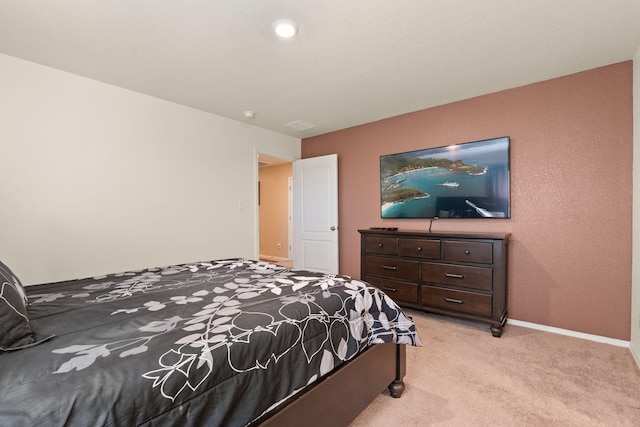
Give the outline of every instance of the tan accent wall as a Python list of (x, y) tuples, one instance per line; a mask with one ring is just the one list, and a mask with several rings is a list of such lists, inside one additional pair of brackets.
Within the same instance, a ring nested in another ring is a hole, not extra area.
[(640, 367), (640, 46), (634, 56), (633, 83), (633, 99), (634, 135), (633, 139), (634, 155), (633, 180), (634, 184), (633, 197), (634, 202), (633, 213), (633, 245), (632, 290), (631, 336), (631, 342), (630, 349), (639, 367)]
[(380, 218), (379, 155), (503, 136), (511, 136), (511, 219), (439, 220), (433, 224), (434, 231), (510, 231), (508, 304), (509, 318), (623, 340), (630, 340), (631, 281), (633, 120), (632, 113), (632, 60), (612, 65), (396, 117), (302, 140), (302, 158), (334, 153), (339, 155), (340, 273), (360, 277), (360, 245), (358, 229), (376, 226), (396, 226), (402, 229), (428, 229), (428, 220), (384, 220)]
[(263, 167), (259, 169), (260, 195), (259, 211), (260, 231), (260, 255), (284, 259), (288, 259), (288, 180), (292, 175), (292, 163)]

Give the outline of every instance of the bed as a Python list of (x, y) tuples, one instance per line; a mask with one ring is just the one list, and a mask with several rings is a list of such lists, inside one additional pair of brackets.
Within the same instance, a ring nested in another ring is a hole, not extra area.
[(415, 325), (389, 297), (370, 285), (348, 277), (291, 269), (266, 262), (241, 259), (227, 259), (162, 267), (62, 282), (24, 287), (8, 267), (0, 262), (0, 391), (0, 425), (84, 426), (89, 425), (269, 426), (304, 425), (346, 425), (388, 386), (391, 395), (398, 398), (404, 389), (405, 345), (421, 346)]

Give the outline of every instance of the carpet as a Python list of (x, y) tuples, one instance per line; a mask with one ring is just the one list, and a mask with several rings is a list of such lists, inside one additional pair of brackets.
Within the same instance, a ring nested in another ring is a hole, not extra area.
[(491, 336), (488, 325), (410, 310), (405, 310), (416, 322), (424, 348), (407, 347), (407, 371), (405, 392), (400, 399), (391, 398), (385, 390), (349, 427), (430, 426), (640, 426), (640, 371), (634, 361), (630, 349), (507, 324), (501, 339)]

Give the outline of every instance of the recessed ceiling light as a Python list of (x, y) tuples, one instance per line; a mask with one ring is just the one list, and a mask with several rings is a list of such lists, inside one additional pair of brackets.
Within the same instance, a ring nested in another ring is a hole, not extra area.
[(286, 19), (281, 19), (274, 22), (273, 27), (277, 35), (284, 38), (288, 38), (292, 37), (296, 34), (298, 29), (296, 25), (293, 21)]

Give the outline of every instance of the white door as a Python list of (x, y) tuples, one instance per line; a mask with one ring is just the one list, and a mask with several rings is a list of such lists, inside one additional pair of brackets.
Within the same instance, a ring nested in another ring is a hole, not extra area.
[(337, 154), (300, 160), (293, 163), (293, 253), (294, 267), (304, 269), (337, 274), (339, 266), (338, 240), (338, 183)]
[(288, 216), (287, 220), (288, 228), (288, 241), (287, 243), (288, 247), (287, 254), (287, 258), (291, 260), (293, 259), (293, 205), (293, 178), (292, 176), (288, 178), (288, 191), (287, 195), (288, 201)]

